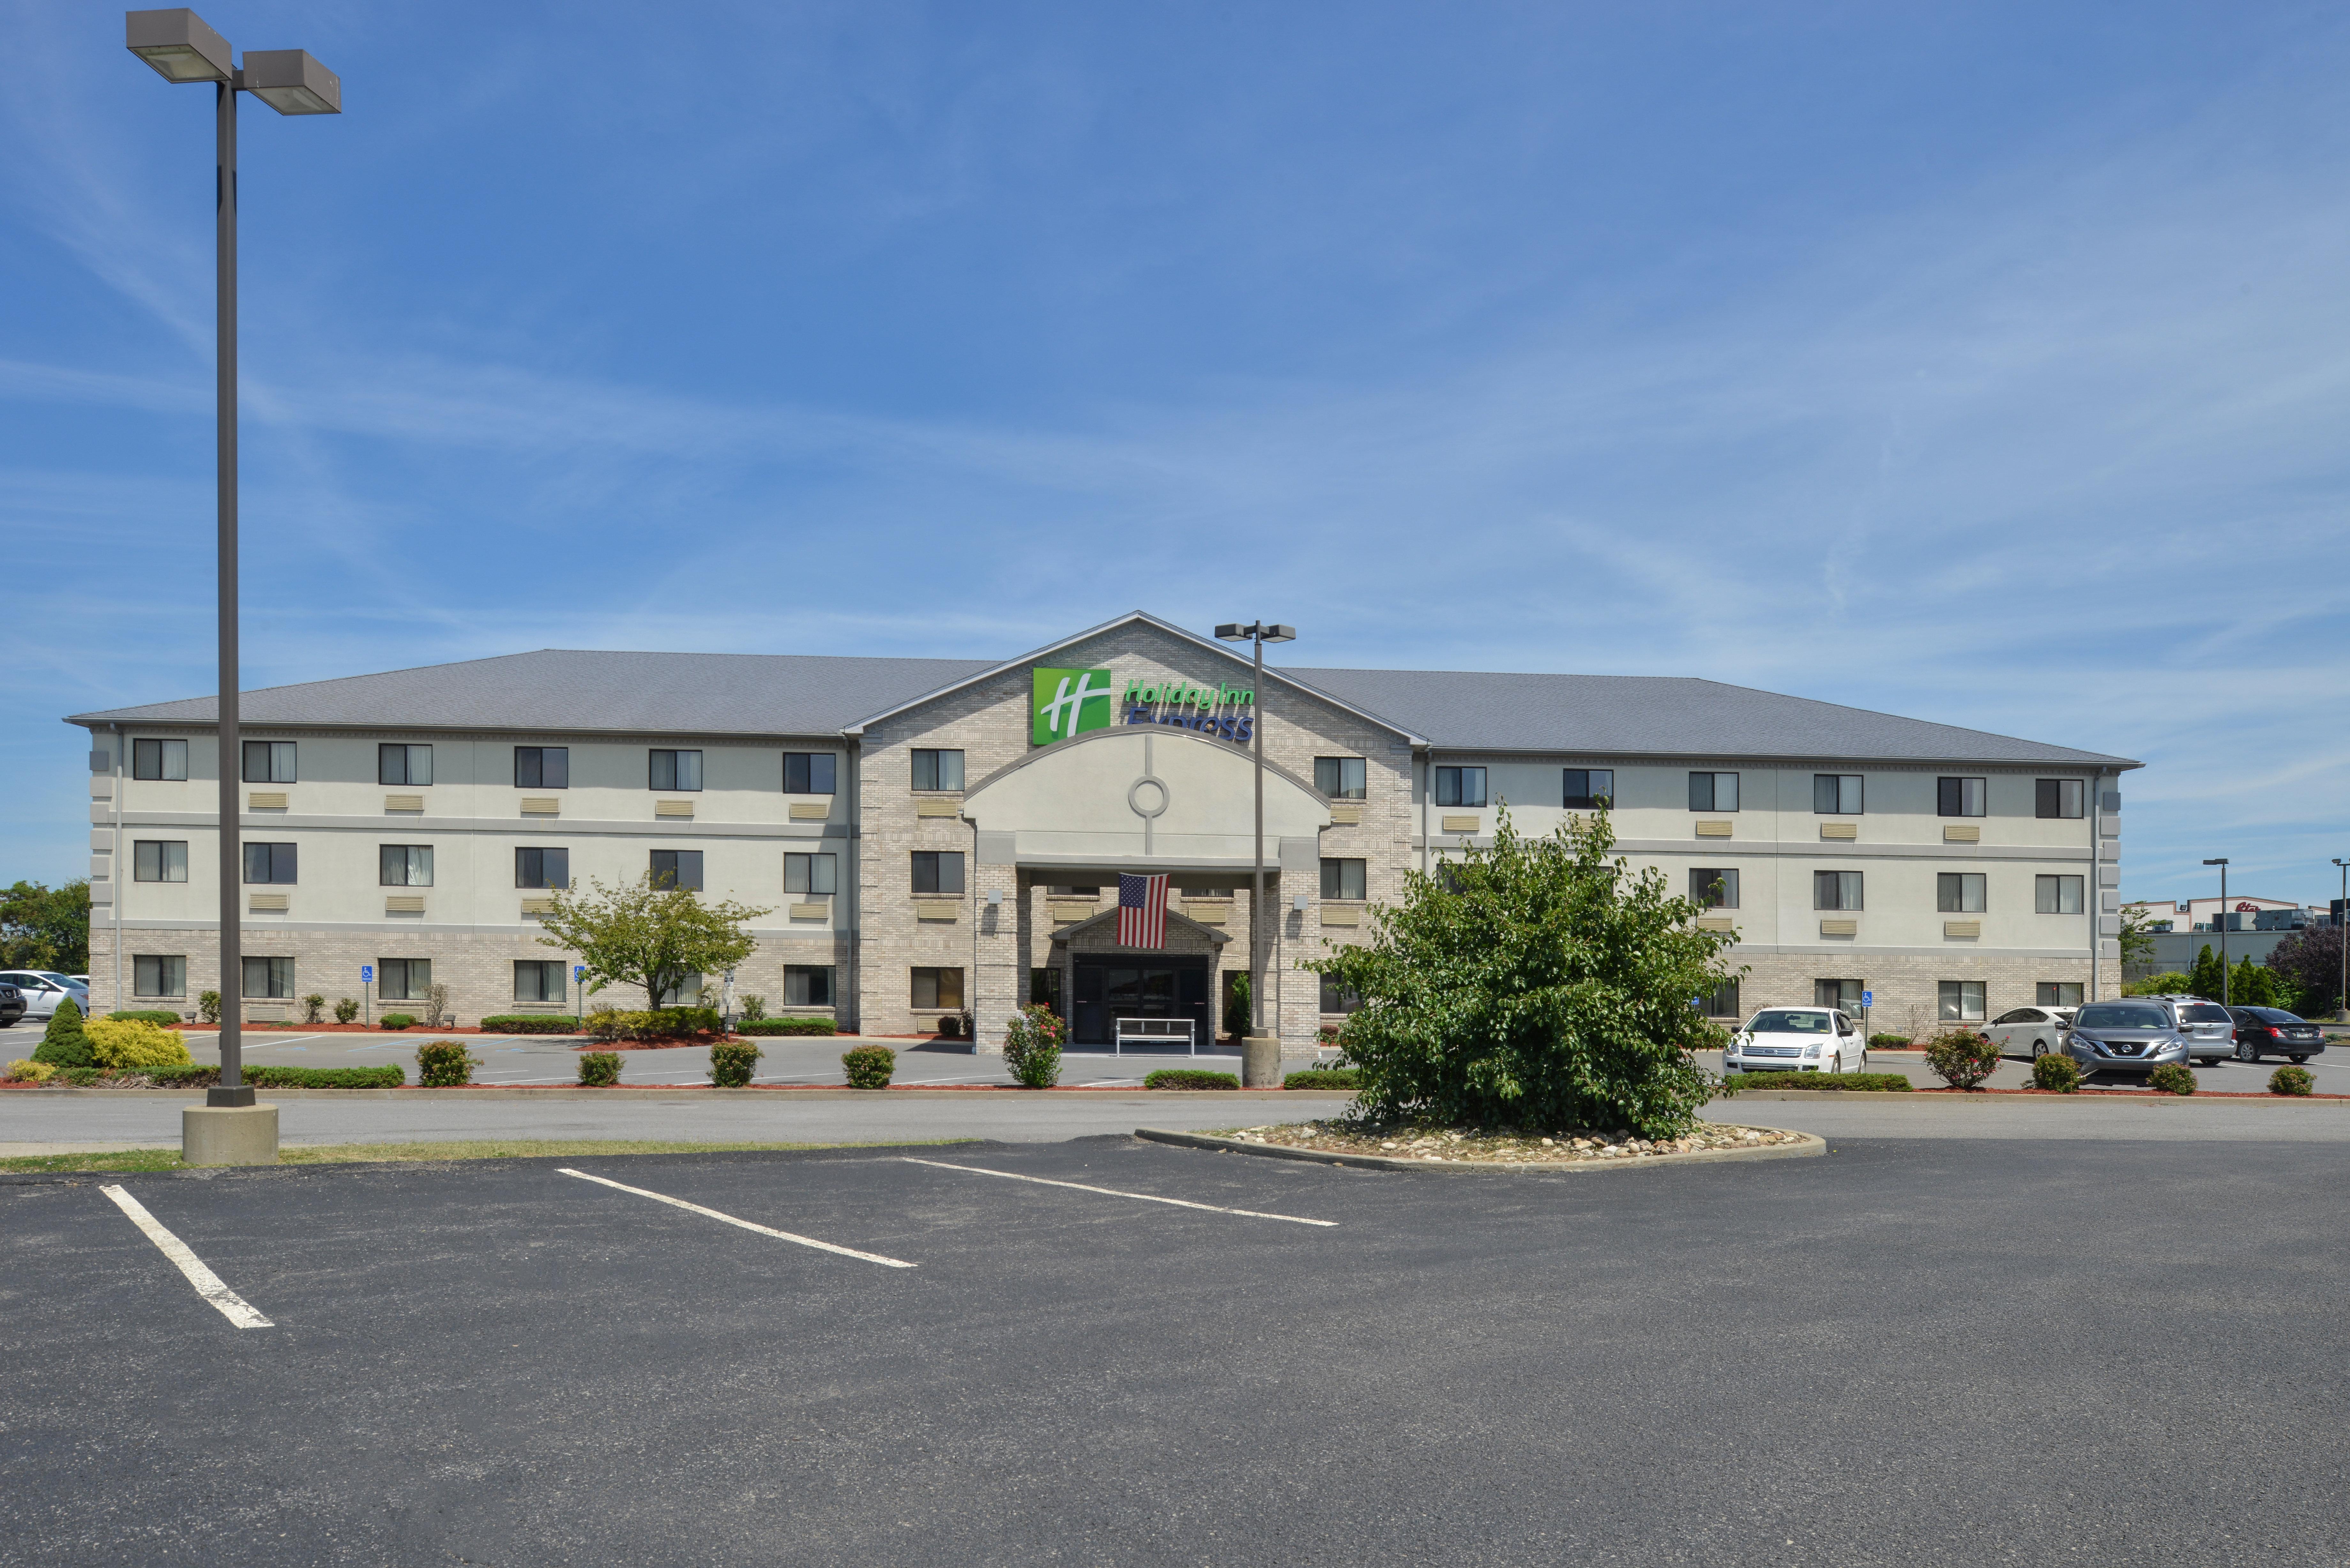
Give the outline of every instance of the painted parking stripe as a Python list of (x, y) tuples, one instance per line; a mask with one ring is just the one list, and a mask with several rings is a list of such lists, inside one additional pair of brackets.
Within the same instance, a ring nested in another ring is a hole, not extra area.
[(628, 1185), (568, 1168), (558, 1168), (559, 1173), (587, 1180), (631, 1194), (647, 1198), (745, 1230), (821, 1251), (895, 1268), (907, 1269), (917, 1267), (916, 1263), (871, 1253), (768, 1227), (682, 1199)]
[(1033, 1176), (901, 1156), (905, 1162), (1046, 1185), (1094, 1193), (1243, 1217), (1265, 1219), (1323, 1228), (1336, 1228), (1339, 1222), (1232, 1208)]
[(222, 1313), (235, 1326), (247, 1329), (275, 1326), (269, 1320), (226, 1286), (179, 1238), (164, 1227), (121, 1186), (109, 1185), (100, 1189), (184, 1275), (200, 1296)]

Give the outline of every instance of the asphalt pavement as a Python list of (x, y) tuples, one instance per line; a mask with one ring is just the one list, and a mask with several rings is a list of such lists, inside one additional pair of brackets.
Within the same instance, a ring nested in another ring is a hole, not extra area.
[[(1554, 1176), (1385, 1174), (1199, 1153), (1118, 1139), (905, 1155), (706, 1155), (421, 1168), (313, 1168), (0, 1183), (0, 1364), (9, 1367), (0, 1443), (0, 1563), (768, 1563), (1667, 1564), (2335, 1564), (2350, 1558), (2341, 1365), (2324, 1333), (2350, 1284), (2340, 1207), (2345, 1151), (2324, 1144), (1959, 1139), (1838, 1142), (1828, 1158)], [(116, 1186), (266, 1327), (239, 1328), (100, 1186)]]

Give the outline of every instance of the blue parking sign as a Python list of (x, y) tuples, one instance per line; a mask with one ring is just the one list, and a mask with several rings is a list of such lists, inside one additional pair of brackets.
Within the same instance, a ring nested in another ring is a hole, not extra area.
[(371, 982), (373, 978), (373, 965), (362, 965), (359, 971), (361, 980), (363, 984)]
[(585, 972), (585, 965), (574, 965), (573, 977), (575, 981), (584, 980)]
[(1867, 1008), (1873, 1005), (1873, 991), (1864, 991), (1861, 996), (1860, 1004), (1863, 1008)]

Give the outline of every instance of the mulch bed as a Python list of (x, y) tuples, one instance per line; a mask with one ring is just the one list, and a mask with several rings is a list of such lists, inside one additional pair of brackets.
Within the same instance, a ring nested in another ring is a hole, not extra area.
[(1228, 1135), (1243, 1141), (1334, 1153), (1436, 1161), (1502, 1164), (1621, 1160), (1715, 1149), (1744, 1148), (1805, 1142), (1806, 1135), (1784, 1130), (1707, 1123), (1688, 1137), (1655, 1141), (1596, 1132), (1556, 1136), (1414, 1127), (1366, 1127), (1344, 1119), (1248, 1127)]

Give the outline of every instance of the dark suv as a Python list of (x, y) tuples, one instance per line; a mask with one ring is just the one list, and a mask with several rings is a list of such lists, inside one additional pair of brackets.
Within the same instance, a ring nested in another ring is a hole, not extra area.
[(2296, 1065), (2324, 1050), (2323, 1033), (2317, 1026), (2288, 1012), (2272, 1008), (2251, 1007), (2230, 1009), (2235, 1026), (2235, 1060), (2257, 1064), (2264, 1054), (2286, 1055)]
[(13, 1025), (24, 1016), (26, 1004), (22, 993), (13, 984), (0, 983), (0, 1029)]

